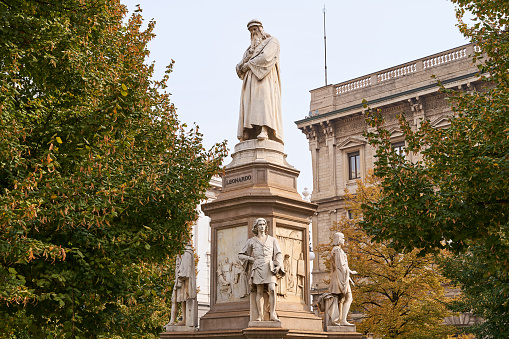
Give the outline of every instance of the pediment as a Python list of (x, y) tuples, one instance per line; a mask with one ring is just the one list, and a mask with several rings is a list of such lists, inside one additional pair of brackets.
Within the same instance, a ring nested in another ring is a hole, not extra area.
[(446, 128), (450, 126), (450, 122), (446, 116), (442, 116), (435, 119), (430, 122), (431, 126), (436, 129)]
[(403, 132), (397, 127), (391, 127), (393, 128), (389, 128), (388, 130), (391, 139), (402, 137), (404, 136)]
[(342, 150), (355, 147), (363, 146), (367, 143), (366, 142), (364, 139), (352, 137), (349, 137), (337, 145), (339, 146), (336, 147)]

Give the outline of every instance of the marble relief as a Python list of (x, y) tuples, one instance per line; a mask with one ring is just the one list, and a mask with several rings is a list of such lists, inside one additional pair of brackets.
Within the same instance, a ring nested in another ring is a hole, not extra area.
[(283, 277), (278, 277), (276, 290), (279, 300), (293, 302), (304, 302), (304, 294), (306, 270), (306, 263), (304, 259), (304, 238), (303, 231), (284, 227), (277, 227), (276, 232), (277, 239), (283, 255), (283, 266), (286, 273)]
[(216, 264), (217, 270), (217, 284), (216, 303), (233, 302), (247, 300), (249, 295), (249, 287), (247, 274), (243, 268), (238, 258), (238, 254), (242, 249), (247, 239), (247, 225), (224, 229), (217, 230), (217, 260)]

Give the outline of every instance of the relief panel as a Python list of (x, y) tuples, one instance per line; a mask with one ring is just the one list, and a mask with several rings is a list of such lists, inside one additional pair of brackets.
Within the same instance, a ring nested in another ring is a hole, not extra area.
[(283, 257), (283, 264), (286, 276), (278, 277), (277, 282), (276, 291), (278, 296), (278, 300), (288, 302), (299, 302), (304, 303), (304, 294), (306, 271), (306, 263), (304, 259), (304, 235), (302, 230), (298, 230), (282, 227), (276, 227), (276, 234), (277, 238)]
[(241, 226), (218, 230), (216, 243), (217, 249), (217, 266), (216, 278), (217, 284), (216, 303), (238, 302), (239, 301), (249, 300), (249, 285), (248, 276), (238, 258), (238, 254), (242, 249), (247, 240), (248, 228), (247, 226)]

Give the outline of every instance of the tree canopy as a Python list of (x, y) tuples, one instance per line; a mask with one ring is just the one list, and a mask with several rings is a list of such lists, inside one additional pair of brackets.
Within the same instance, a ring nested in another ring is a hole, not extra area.
[[(377, 157), (375, 173), (381, 179), (382, 198), (378, 201), (365, 204), (363, 228), (378, 241), (388, 241), (395, 250), (410, 252), (417, 249), (423, 254), (447, 249), (458, 256), (446, 259), (444, 273), (462, 288), (462, 311), (472, 311), (487, 321), (472, 329), (481, 337), (494, 338), (506, 338), (509, 334), (509, 224), (509, 85), (509, 35), (507, 29), (509, 17), (509, 2), (502, 0), (489, 1), (473, 0), (452, 0), (457, 6), (458, 26), (463, 34), (479, 47), (472, 60), (479, 64), (480, 75), (485, 84), (469, 91), (440, 88), (449, 97), (453, 112), (448, 129), (433, 129), (428, 121), (424, 121), (418, 131), (412, 131), (403, 114), (400, 119), (401, 128), (405, 136), (407, 152), (419, 152), (423, 159), (414, 163), (393, 152), (388, 132), (383, 126), (383, 117), (376, 111), (369, 112), (368, 123), (372, 129), (367, 135), (370, 144), (376, 147)], [(471, 22), (464, 19), (465, 15), (474, 17)]]
[(117, 0), (82, 1), (78, 0), (1, 0), (0, 5), (0, 175), (0, 319), (0, 332), (8, 336), (22, 329), (34, 337), (94, 337), (117, 334), (124, 337), (157, 332), (162, 324), (150, 319), (161, 315), (162, 308), (149, 306), (155, 301), (164, 302), (171, 287), (171, 268), (175, 256), (189, 239), (189, 226), (197, 218), (196, 206), (204, 196), (211, 176), (219, 171), (226, 149), (224, 143), (214, 145), (210, 150), (204, 149), (198, 127), (190, 128), (180, 122), (165, 86), (173, 65), (170, 60), (166, 74), (160, 81), (153, 80), (154, 64), (146, 65), (148, 42), (154, 38), (152, 21), (142, 30), (143, 21), (140, 8), (124, 23), (127, 9)]

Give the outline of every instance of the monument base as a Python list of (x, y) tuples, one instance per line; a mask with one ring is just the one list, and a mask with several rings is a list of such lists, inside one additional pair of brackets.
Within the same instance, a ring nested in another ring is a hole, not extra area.
[[(260, 328), (255, 327), (249, 328), (243, 330), (242, 332), (245, 338), (250, 339), (281, 339), (286, 338), (289, 331), (288, 329), (276, 328)], [(274, 323), (279, 323), (277, 322), (271, 322)], [(269, 322), (264, 322), (267, 323)]]
[(209, 338), (218, 339), (361, 339), (362, 337), (361, 333), (351, 332), (331, 332), (301, 331), (291, 330), (284, 328), (270, 328), (253, 327), (240, 330), (208, 331), (182, 332), (164, 332), (160, 334), (160, 339), (205, 339)]
[(327, 332), (356, 332), (356, 326), (354, 325), (340, 325), (336, 326), (327, 326)]
[(249, 321), (248, 326), (248, 328), (281, 328), (282, 326), (280, 321)]
[(165, 325), (164, 328), (166, 332), (193, 332), (197, 330), (197, 329), (198, 328), (189, 326), (181, 325), (182, 326), (175, 325)]

